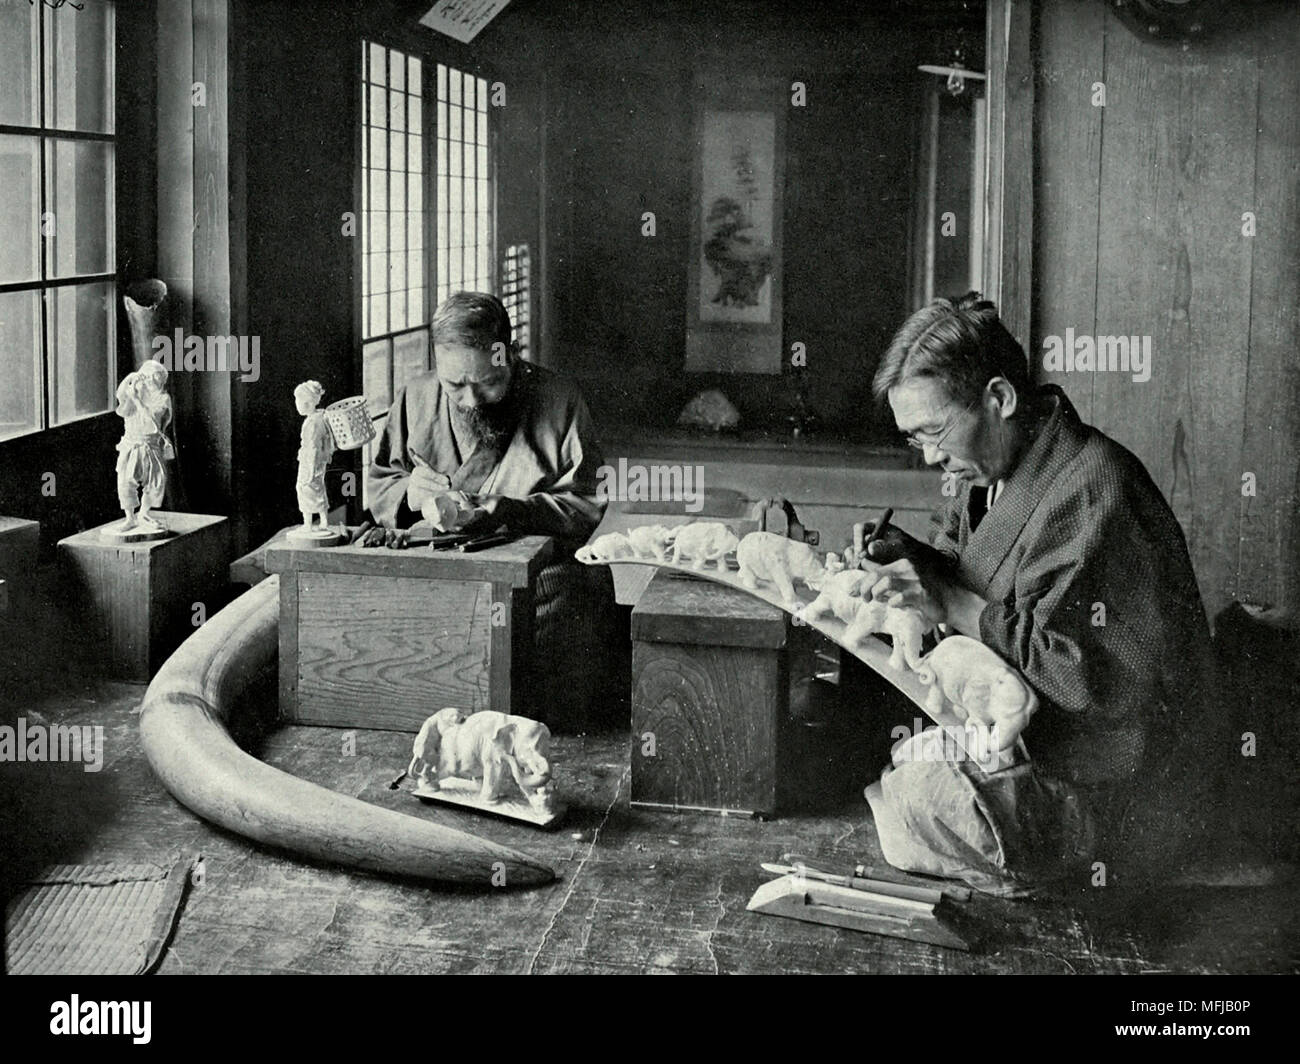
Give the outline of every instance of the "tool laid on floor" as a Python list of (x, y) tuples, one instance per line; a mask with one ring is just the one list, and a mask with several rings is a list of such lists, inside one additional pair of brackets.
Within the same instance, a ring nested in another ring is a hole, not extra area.
[(944, 891), (891, 881), (822, 871), (800, 862), (791, 865), (763, 863), (762, 869), (781, 875), (759, 887), (746, 907), (750, 911), (913, 940), (960, 950), (972, 949), (971, 937), (960, 925), (960, 915)]
[[(972, 895), (971, 888), (945, 880), (922, 882), (915, 877), (899, 872), (888, 866), (882, 869), (858, 863), (850, 875), (857, 878), (881, 881), (885, 883), (917, 889), (929, 894), (938, 892), (956, 901), (969, 902)], [(802, 871), (807, 876), (832, 874), (818, 871), (812, 864), (812, 858), (796, 853), (784, 853), (781, 858), (781, 865), (770, 867), (765, 864), (764, 868), (784, 874)]]

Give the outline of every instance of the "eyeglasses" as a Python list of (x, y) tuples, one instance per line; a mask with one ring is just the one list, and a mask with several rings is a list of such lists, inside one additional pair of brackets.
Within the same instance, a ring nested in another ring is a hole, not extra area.
[(963, 411), (954, 418), (940, 436), (933, 440), (927, 439), (916, 433), (907, 434), (904, 438), (908, 446), (921, 451), (928, 446), (940, 449), (943, 443), (959, 423), (980, 401), (979, 396), (963, 409)]

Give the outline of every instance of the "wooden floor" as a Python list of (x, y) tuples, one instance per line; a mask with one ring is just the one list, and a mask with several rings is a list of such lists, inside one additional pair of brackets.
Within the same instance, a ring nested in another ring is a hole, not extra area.
[(881, 861), (865, 800), (849, 798), (835, 811), (763, 822), (698, 815), (653, 813), (629, 808), (628, 741), (620, 735), (556, 737), (556, 763), (571, 812), (559, 828), (550, 832), (428, 805), (384, 786), (409, 759), (410, 735), (357, 731), (355, 756), (343, 752), (343, 731), (305, 727), (282, 728), (265, 739), (262, 757), (287, 771), (363, 799), (470, 830), (550, 862), (561, 877), (552, 886), (526, 891), (460, 894), (311, 864), (265, 850), (198, 820), (163, 791), (142, 755), (135, 714), (143, 687), (111, 684), (57, 695), (25, 709), (61, 722), (105, 726), (105, 765), (97, 774), (73, 765), (27, 766), (28, 782), (8, 808), (10, 873), (46, 861), (168, 860), (187, 850), (204, 854), (203, 884), (190, 888), (162, 973), (673, 973), (995, 973), (1282, 972), (1300, 967), (1294, 881), (1253, 888), (1183, 888), (1155, 898), (1110, 887), (1052, 901), (1012, 902), (978, 897), (970, 911), (990, 937), (982, 952), (968, 953), (747, 913), (745, 903), (765, 877), (757, 865), (793, 850), (840, 865)]

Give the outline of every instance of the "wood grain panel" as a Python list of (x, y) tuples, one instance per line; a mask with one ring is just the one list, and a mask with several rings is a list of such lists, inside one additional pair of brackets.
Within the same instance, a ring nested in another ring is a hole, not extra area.
[[(633, 650), (633, 704), (632, 801), (710, 809), (770, 813), (775, 809), (779, 719), (784, 710), (781, 661), (779, 651), (732, 647), (694, 646), (637, 642)], [(647, 735), (653, 736), (654, 757), (644, 756)]]
[(1279, 605), (1293, 612), (1300, 610), (1300, 594), (1296, 569), (1300, 554), (1300, 375), (1296, 370), (1297, 339), (1300, 331), (1300, 16), (1292, 16), (1256, 37), (1259, 91), (1255, 181), (1252, 202), (1238, 205), (1256, 215), (1257, 232), (1252, 244), (1251, 304), (1245, 416), (1240, 472), (1253, 471), (1257, 480), (1257, 497), (1240, 499), (1241, 525), (1237, 567), (1237, 597), (1244, 602)]
[(1035, 148), (1039, 177), (1035, 192), (1035, 289), (1034, 328), (1028, 351), (1033, 379), (1049, 380), (1065, 388), (1084, 421), (1092, 422), (1093, 380), (1043, 370), (1043, 336), (1063, 336), (1067, 327), (1093, 335), (1096, 321), (1097, 255), (1104, 108), (1093, 105), (1093, 85), (1104, 79), (1105, 9), (1101, 4), (1049, 3), (1040, 24), (1036, 104), (1039, 116)]
[(428, 716), (444, 706), (456, 706), (469, 713), (489, 708), (492, 585), (488, 582), (383, 578), (348, 574), (299, 572), (297, 698), (294, 720), (312, 723), (416, 731)]
[[(1172, 463), (1180, 462), (1178, 424), (1172, 415), (1186, 411), (1183, 436), (1196, 489), (1190, 501), (1177, 489), (1167, 493), (1186, 531), (1203, 598), (1212, 617), (1237, 594), (1236, 576), (1240, 529), (1241, 464), (1251, 312), (1251, 241), (1241, 235), (1241, 204), (1255, 184), (1258, 72), (1253, 50), (1215, 41), (1208, 49), (1184, 52), (1180, 72), (1176, 155), (1173, 161), (1177, 184), (1176, 219), (1180, 275), (1184, 253), (1190, 272), (1185, 333), (1186, 370), (1181, 380), (1161, 378), (1159, 420), (1174, 442), (1165, 444)], [(1184, 346), (1178, 306), (1174, 306), (1175, 340), (1167, 345), (1169, 357)], [(1160, 345), (1153, 358), (1163, 360)]]

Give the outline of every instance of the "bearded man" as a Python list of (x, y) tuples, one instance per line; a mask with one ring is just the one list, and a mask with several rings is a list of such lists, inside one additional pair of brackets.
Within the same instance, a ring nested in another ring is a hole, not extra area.
[(541, 571), (534, 589), (536, 660), (541, 666), (534, 689), (537, 716), (553, 725), (584, 724), (586, 706), (617, 677), (594, 674), (590, 666), (615, 640), (612, 583), (608, 570), (578, 565), (571, 554), (589, 538), (603, 516), (604, 503), (597, 498), (597, 471), (603, 462), (590, 413), (576, 386), (551, 371), (518, 358), (509, 315), (500, 300), (490, 294), (464, 291), (452, 294), (439, 307), (431, 324), (436, 369), (413, 379), (397, 394), (367, 473), (368, 508), (381, 529), (365, 543), (404, 547), (407, 529), (430, 511), (435, 497), (460, 492), (467, 498), (472, 512), (456, 531), (485, 533), (502, 526), (516, 535), (556, 536), (559, 560)]

